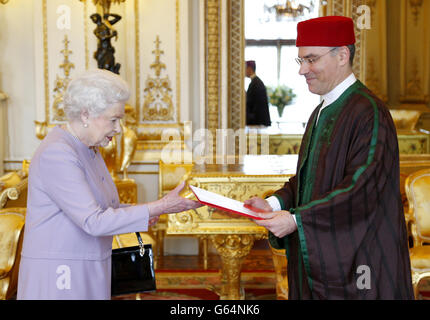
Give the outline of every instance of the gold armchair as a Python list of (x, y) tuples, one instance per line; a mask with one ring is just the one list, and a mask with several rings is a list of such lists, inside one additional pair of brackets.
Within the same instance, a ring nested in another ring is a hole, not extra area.
[(416, 172), (407, 177), (405, 184), (406, 192), (409, 204), (409, 214), (411, 218), (411, 230), (413, 241), (413, 246), (410, 250), (412, 277), (415, 298), (418, 298), (418, 286), (420, 281), (425, 278), (430, 278), (430, 246), (425, 244), (430, 244), (430, 169), (425, 169)]
[(15, 295), (17, 288), (17, 283), (23, 235), (23, 229), (24, 225), (26, 208), (9, 208), (0, 210), (0, 300), (9, 299)]
[(0, 208), (26, 207), (27, 197), (28, 173), (28, 166), (29, 162), (24, 159), (22, 166), (22, 170), (10, 172), (0, 177)]

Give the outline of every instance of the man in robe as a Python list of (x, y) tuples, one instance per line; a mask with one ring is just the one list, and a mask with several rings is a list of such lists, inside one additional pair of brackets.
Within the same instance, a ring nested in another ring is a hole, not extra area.
[(246, 62), (246, 68), (245, 70), (246, 76), (250, 78), (251, 80), (246, 93), (246, 125), (255, 125), (270, 126), (271, 124), (268, 101), (267, 92), (266, 88), (263, 82), (256, 74), (256, 66), (255, 61), (251, 60)]
[(399, 156), (397, 134), (389, 111), (384, 104), (355, 77), (352, 71), (355, 38), (352, 19), (344, 17), (323, 17), (299, 22), (297, 38), (299, 73), (305, 77), (310, 92), (321, 95), (322, 101), (311, 115), (301, 144), (296, 174), (279, 190), (265, 200), (257, 197), (244, 202), (268, 212), (258, 214), (266, 219), (254, 221), (267, 228), (271, 245), (278, 249), (285, 248), (288, 262), (289, 299), (414, 299), (413, 295), (407, 237), (399, 184)]

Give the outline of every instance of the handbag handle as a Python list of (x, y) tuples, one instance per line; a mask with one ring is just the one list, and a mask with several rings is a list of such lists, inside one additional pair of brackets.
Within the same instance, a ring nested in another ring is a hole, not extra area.
[(144, 256), (145, 249), (144, 248), (144, 244), (142, 240), (141, 236), (139, 232), (135, 232), (136, 235), (139, 243), (140, 253), (141, 256)]

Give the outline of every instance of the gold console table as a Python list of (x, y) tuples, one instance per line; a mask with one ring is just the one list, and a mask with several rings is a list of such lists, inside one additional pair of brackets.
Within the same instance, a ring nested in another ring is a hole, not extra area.
[[(219, 299), (228, 300), (243, 299), (244, 295), (240, 285), (241, 268), (243, 260), (249, 253), (253, 246), (255, 240), (267, 238), (267, 230), (254, 223), (251, 219), (204, 206), (195, 210), (191, 210), (168, 216), (166, 235), (194, 235), (200, 238), (211, 242), (221, 258), (222, 264), (222, 286)], [(242, 201), (254, 196), (265, 197), (281, 187), (295, 172), (297, 160), (297, 155), (264, 155), (256, 156), (246, 155), (242, 164), (216, 165), (217, 164), (194, 165), (190, 173), (184, 177), (189, 185), (193, 185), (237, 200)], [(187, 196), (193, 197), (192, 193), (188, 190)]]

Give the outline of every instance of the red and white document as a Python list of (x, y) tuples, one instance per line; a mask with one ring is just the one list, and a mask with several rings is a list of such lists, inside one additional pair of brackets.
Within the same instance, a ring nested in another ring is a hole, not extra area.
[(222, 210), (230, 212), (248, 217), (254, 219), (259, 220), (264, 219), (256, 215), (257, 212), (264, 212), (261, 210), (256, 208), (252, 208), (255, 210), (248, 209), (251, 207), (245, 207), (244, 203), (209, 191), (196, 187), (189, 185), (190, 188), (200, 203)]

